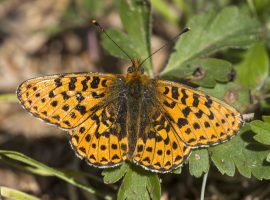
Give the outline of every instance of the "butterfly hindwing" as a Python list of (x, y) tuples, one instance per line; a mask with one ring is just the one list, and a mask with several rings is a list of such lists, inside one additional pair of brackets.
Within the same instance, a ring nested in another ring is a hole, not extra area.
[(69, 133), (71, 137), (71, 144), (79, 156), (84, 158), (89, 164), (99, 167), (109, 167), (113, 166), (118, 165), (126, 159), (126, 155), (128, 148), (127, 141), (128, 143), (125, 127), (126, 113), (127, 111), (126, 106), (126, 102), (120, 97), (115, 100), (101, 107), (87, 120), (76, 128), (70, 130)]
[(171, 118), (171, 123), (175, 132), (186, 145), (193, 147), (207, 146), (220, 143), (227, 140), (236, 134), (243, 125), (243, 120), (240, 113), (232, 107), (221, 101), (202, 92), (177, 83), (159, 80), (156, 85), (157, 85), (158, 100), (164, 109)]
[(185, 160), (188, 156), (190, 152), (190, 148), (183, 143), (179, 137), (179, 136), (174, 133), (169, 121), (170, 119), (167, 118), (165, 113), (161, 110), (159, 104), (153, 99), (146, 100), (145, 98), (142, 103), (142, 107), (144, 108), (140, 114), (141, 121), (141, 125), (139, 135), (133, 155), (133, 161), (138, 164), (149, 170), (162, 173), (170, 171), (180, 166)]
[(109, 95), (110, 98), (118, 95), (111, 91), (118, 91), (111, 89), (117, 84), (115, 80), (115, 75), (106, 74), (106, 75), (91, 73), (76, 73), (74, 74), (67, 74), (47, 76), (31, 79), (24, 82), (18, 87), (17, 94), (19, 99), (26, 110), (27, 110), (37, 117), (47, 122), (62, 127), (60, 128), (69, 129), (78, 126), (88, 118), (95, 110), (95, 108), (100, 102), (107, 101)]

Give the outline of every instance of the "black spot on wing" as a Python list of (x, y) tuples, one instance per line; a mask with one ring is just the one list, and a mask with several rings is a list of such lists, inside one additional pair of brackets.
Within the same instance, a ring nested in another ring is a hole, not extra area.
[(196, 113), (195, 114), (197, 118), (201, 118), (203, 114), (202, 110), (200, 110)]
[(186, 102), (187, 97), (188, 99), (188, 94), (187, 96), (185, 89), (181, 89), (182, 95), (183, 95), (181, 99), (182, 104), (184, 104), (185, 106)]
[(194, 107), (198, 107), (199, 103), (199, 97), (198, 99), (199, 95), (194, 93), (193, 96), (193, 105)]
[(187, 118), (191, 111), (190, 107), (187, 107), (183, 109), (182, 112), (185, 117), (186, 118)]
[(166, 107), (173, 108), (174, 108), (176, 104), (177, 103), (173, 101), (170, 103), (166, 100), (165, 99), (163, 103)]
[(62, 110), (67, 111), (69, 110), (69, 105), (67, 104), (63, 106), (62, 109)]
[(53, 89), (52, 91), (50, 91), (48, 95), (50, 99), (51, 98), (55, 97), (55, 95)]
[(81, 115), (84, 115), (86, 112), (86, 107), (79, 104), (75, 107), (76, 110), (80, 112)]
[(91, 87), (91, 88), (95, 89), (96, 87), (97, 89), (100, 82), (100, 78), (96, 76), (94, 76), (92, 81), (90, 85)]
[(203, 104), (208, 108), (211, 108), (211, 106), (213, 102), (210, 96), (206, 95), (206, 97), (207, 101)]
[(62, 92), (61, 94), (64, 100), (66, 100), (70, 98), (70, 96), (68, 96), (66, 92)]
[(98, 94), (97, 92), (93, 91), (92, 94), (93, 97), (96, 98), (101, 98), (105, 96), (105, 93), (102, 93)]
[(104, 80), (102, 80), (101, 84), (103, 87), (107, 87), (107, 83), (106, 85), (107, 81), (105, 78)]
[(163, 94), (166, 95), (169, 93), (169, 88), (167, 87), (165, 87), (165, 92), (164, 90)]
[(187, 119), (183, 118), (179, 118), (177, 124), (179, 128), (181, 128), (186, 125), (188, 125), (188, 123)]
[(58, 87), (62, 86), (62, 83), (60, 78), (57, 78), (53, 81), (55, 82), (55, 86)]
[(179, 96), (178, 88), (174, 86), (172, 88), (172, 98), (176, 100), (178, 100)]
[(87, 84), (90, 79), (90, 77), (88, 76), (83, 80), (82, 79), (81, 83), (83, 87), (82, 86), (82, 91), (86, 91), (88, 89), (88, 85)]
[(75, 84), (77, 82), (77, 78), (75, 77), (71, 77), (70, 79), (69, 86), (69, 90), (75, 90), (76, 87)]

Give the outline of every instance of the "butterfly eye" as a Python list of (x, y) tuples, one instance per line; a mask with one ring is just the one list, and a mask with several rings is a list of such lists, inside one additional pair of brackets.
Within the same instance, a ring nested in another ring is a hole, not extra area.
[(134, 72), (135, 70), (136, 69), (132, 66), (128, 67), (128, 68), (127, 72), (130, 73)]

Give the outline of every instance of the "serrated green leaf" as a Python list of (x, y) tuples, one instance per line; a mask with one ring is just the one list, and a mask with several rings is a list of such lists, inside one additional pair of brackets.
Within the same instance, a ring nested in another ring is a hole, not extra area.
[(126, 163), (122, 164), (122, 165), (115, 168), (112, 168), (104, 170), (102, 173), (104, 181), (107, 184), (111, 184), (116, 182), (120, 180), (126, 173), (128, 169), (128, 165)]
[[(149, 56), (151, 52), (150, 37), (150, 4), (148, 0), (138, 0), (134, 1), (124, 0), (120, 0), (119, 3), (119, 10), (121, 19), (126, 33), (121, 33), (114, 31), (110, 30), (109, 34), (111, 31), (113, 35), (112, 37), (123, 50), (127, 52), (132, 59), (136, 58), (143, 59)], [(103, 44), (107, 44), (104, 47), (107, 51), (111, 53), (115, 56), (122, 58), (126, 58), (123, 53), (121, 54), (116, 50), (116, 46), (110, 41), (104, 41), (110, 39), (106, 37), (103, 37)], [(144, 64), (144, 68), (149, 75), (152, 75), (152, 66), (151, 59), (148, 59)]]
[(140, 167), (136, 166), (133, 164), (129, 164), (127, 172), (124, 178), (121, 186), (118, 192), (118, 200), (135, 200), (139, 199), (144, 200), (159, 200), (161, 195), (161, 191), (159, 179), (157, 174), (150, 172), (146, 171)]
[(255, 140), (261, 143), (266, 145), (270, 145), (270, 123), (266, 122), (258, 121), (260, 120), (255, 120), (250, 123), (251, 129), (256, 135), (254, 137)]
[(218, 169), (222, 174), (226, 174), (230, 176), (233, 176), (235, 173), (235, 166), (231, 157), (228, 157), (227, 153), (225, 156), (224, 154), (228, 148), (227, 146), (231, 146), (228, 144), (231, 144), (231, 141), (224, 144), (218, 145), (219, 146), (209, 148), (209, 150), (212, 154), (211, 158), (213, 162)]
[(235, 7), (227, 7), (219, 12), (208, 12), (205, 14), (194, 16), (187, 24), (192, 30), (181, 37), (176, 44), (175, 49), (177, 50), (170, 56), (169, 62), (167, 66), (161, 74), (164, 77), (176, 76), (175, 71), (179, 72), (182, 67), (188, 65), (192, 60), (200, 58), (204, 56), (215, 52), (222, 49), (230, 47), (235, 48), (241, 48), (246, 47), (250, 45), (256, 41), (260, 27), (258, 20), (250, 17), (247, 13), (239, 11), (239, 9)]
[(209, 158), (207, 149), (200, 149), (192, 151), (192, 152), (189, 158), (189, 170), (190, 174), (196, 177), (200, 177), (202, 174), (206, 173), (209, 169)]
[(8, 199), (23, 200), (38, 200), (41, 198), (38, 198), (23, 192), (10, 188), (1, 186), (0, 189), (0, 198), (3, 197)]
[(255, 89), (261, 87), (267, 77), (269, 73), (269, 60), (267, 52), (265, 47), (263, 43), (255, 43), (246, 53), (244, 59), (236, 68), (237, 72), (237, 77), (236, 81), (244, 87), (250, 89)]
[(252, 175), (258, 179), (270, 179), (270, 165), (265, 163), (266, 157), (270, 153), (270, 149), (265, 148), (264, 146), (258, 143), (254, 140), (252, 138), (253, 133), (247, 124), (241, 131), (238, 135), (233, 138), (228, 142), (209, 148), (209, 153), (210, 151), (211, 158), (215, 165), (222, 174), (226, 174), (232, 177), (235, 173), (235, 168), (238, 168), (239, 173), (246, 177), (250, 178)]
[(236, 108), (240, 111), (244, 111), (249, 105), (250, 101), (250, 97), (249, 90), (241, 88), (240, 86), (234, 83), (229, 83), (227, 84), (216, 84), (216, 87), (212, 89), (204, 88), (198, 88), (201, 90), (212, 96), (214, 96), (224, 101), (228, 104)]

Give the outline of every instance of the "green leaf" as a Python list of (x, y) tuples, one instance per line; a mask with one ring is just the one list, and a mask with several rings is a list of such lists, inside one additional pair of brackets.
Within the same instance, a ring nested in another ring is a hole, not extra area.
[(135, 200), (139, 199), (144, 200), (159, 200), (161, 196), (161, 191), (159, 179), (157, 174), (155, 173), (149, 172), (145, 170), (140, 167), (133, 164), (129, 164), (127, 172), (124, 178), (121, 186), (118, 192), (118, 200)]
[[(138, 46), (134, 45), (131, 38), (126, 34), (122, 32), (118, 31), (114, 29), (108, 29), (107, 32), (110, 36), (131, 58), (137, 58), (139, 57), (138, 50)], [(108, 39), (106, 35), (104, 34), (103, 33), (101, 43), (103, 47), (104, 48), (112, 55), (116, 57), (124, 59), (128, 59), (128, 58), (112, 41)]]
[[(113, 33), (112, 37), (123, 50), (128, 52), (133, 59), (135, 58), (144, 59), (149, 56), (151, 52), (150, 37), (150, 10), (151, 10), (149, 1), (145, 0), (127, 1), (129, 0), (120, 0), (119, 3), (119, 10), (121, 19), (126, 33), (121, 33), (117, 31), (110, 30), (109, 34)], [(113, 55), (122, 58), (128, 58), (124, 54), (120, 54), (120, 50), (116, 51), (115, 45), (110, 41), (104, 41), (110, 39), (104, 36), (102, 38), (102, 44), (105, 49)], [(152, 75), (152, 66), (151, 59), (148, 59), (144, 64), (145, 69), (148, 74)]]
[(253, 89), (260, 88), (269, 74), (269, 60), (267, 52), (265, 47), (263, 43), (255, 43), (246, 53), (244, 59), (236, 68), (237, 72), (237, 77), (236, 81), (244, 87), (249, 89)]
[(214, 96), (224, 101), (228, 104), (236, 108), (240, 111), (243, 111), (249, 106), (250, 102), (250, 95), (248, 90), (246, 89), (241, 88), (240, 86), (234, 83), (229, 83), (227, 84), (216, 84), (216, 87), (212, 89), (204, 88), (198, 88), (200, 89), (204, 92), (212, 96)]
[(182, 170), (182, 167), (179, 167), (175, 169), (170, 172), (176, 174), (181, 174)]
[(238, 135), (233, 138), (228, 142), (209, 148), (209, 153), (210, 151), (211, 158), (215, 165), (222, 174), (226, 174), (232, 177), (235, 173), (235, 169), (237, 168), (240, 174), (246, 177), (250, 178), (252, 175), (258, 179), (270, 179), (270, 165), (265, 163), (265, 159), (270, 152), (270, 149), (265, 148), (262, 144), (257, 143), (252, 138), (253, 133), (247, 124), (241, 131)]
[(215, 52), (222, 49), (230, 47), (233, 48), (241, 48), (246, 47), (252, 44), (257, 38), (260, 25), (256, 18), (251, 18), (247, 13), (239, 11), (237, 7), (227, 7), (219, 12), (210, 11), (205, 14), (200, 15), (192, 17), (187, 24), (191, 29), (191, 31), (185, 34), (180, 38), (176, 44), (175, 48), (176, 52), (172, 53), (167, 66), (161, 74), (164, 77), (169, 77), (180, 71), (182, 67), (188, 65), (192, 60), (200, 58)]
[(37, 161), (22, 154), (18, 152), (12, 151), (0, 150), (0, 161), (4, 161), (6, 157), (10, 159), (15, 160), (21, 163), (23, 163), (23, 165), (17, 165), (17, 167), (42, 176), (54, 176), (82, 189), (88, 192), (96, 195), (102, 198), (107, 199), (113, 199), (109, 196), (107, 196), (102, 192), (98, 191), (95, 189), (87, 185), (81, 183), (75, 180), (74, 178), (78, 176), (71, 174), (70, 174), (62, 170), (57, 170), (53, 168), (47, 166)]
[(179, 19), (177, 11), (171, 8), (169, 4), (168, 6), (168, 2), (161, 0), (152, 0), (151, 2), (153, 6), (153, 8), (155, 8), (159, 14), (160, 14), (169, 22), (175, 25), (177, 25)]
[(97, 12), (103, 12), (101, 11), (105, 12), (101, 9), (104, 9), (104, 5), (101, 1), (89, 0), (82, 0), (77, 2), (79, 11), (83, 14), (85, 14), (87, 16), (92, 15), (90, 16), (95, 16), (99, 13)]
[(266, 158), (266, 161), (269, 162), (270, 162), (270, 153), (269, 153)]
[(222, 174), (226, 174), (230, 176), (233, 176), (235, 173), (235, 166), (231, 157), (227, 154), (228, 148), (228, 146), (231, 146), (232, 141), (236, 139), (234, 138), (229, 142), (224, 143), (226, 144), (221, 144), (215, 147), (211, 147), (210, 146), (209, 151), (212, 155), (211, 154), (211, 158), (215, 165)]
[(189, 79), (190, 82), (194, 83), (203, 87), (214, 87), (216, 83), (216, 81), (221, 82), (225, 82), (229, 81), (229, 75), (232, 69), (232, 64), (224, 60), (212, 58), (204, 58), (202, 59), (196, 59), (192, 61), (187, 65), (182, 67), (183, 68), (179, 68), (179, 71), (174, 73), (171, 77), (175, 77), (179, 76), (186, 79)]
[(190, 174), (196, 177), (200, 177), (202, 174), (206, 173), (209, 169), (209, 158), (207, 149), (200, 149), (196, 150), (193, 150), (189, 158), (189, 168)]
[[(216, 83), (216, 81), (221, 82), (228, 82), (230, 77), (229, 76), (230, 72), (231, 74), (232, 67), (231, 63), (228, 62), (224, 60), (212, 58), (208, 58), (206, 59), (197, 59), (193, 61), (188, 65), (189, 75), (191, 75), (190, 82), (194, 83), (203, 87), (214, 87)], [(180, 73), (187, 67), (183, 67), (181, 71), (180, 72)]]
[(1, 186), (0, 189), (0, 198), (2, 197), (10, 199), (23, 200), (38, 200), (41, 199), (33, 196), (20, 191), (6, 187)]
[(251, 129), (256, 135), (254, 137), (255, 140), (261, 143), (266, 145), (270, 145), (270, 123), (257, 120), (250, 122)]
[(116, 182), (120, 180), (126, 173), (128, 169), (128, 165), (126, 163), (122, 164), (122, 165), (115, 168), (107, 169), (102, 172), (102, 175), (105, 177), (103, 178), (105, 183), (107, 184), (111, 184)]
[(262, 116), (263, 121), (266, 122), (270, 122), (270, 116)]

